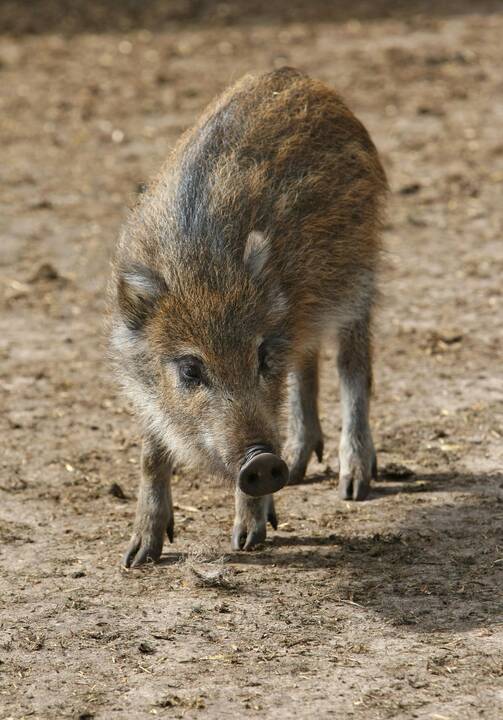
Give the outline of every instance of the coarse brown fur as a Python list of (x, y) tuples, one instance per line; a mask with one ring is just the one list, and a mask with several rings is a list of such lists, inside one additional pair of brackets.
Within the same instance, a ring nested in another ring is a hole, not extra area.
[[(341, 494), (358, 500), (366, 495), (375, 457), (368, 422), (368, 395), (371, 381), (370, 322), (381, 249), (380, 230), (387, 181), (370, 136), (333, 89), (293, 69), (286, 68), (261, 76), (246, 76), (211, 105), (194, 128), (183, 136), (157, 179), (132, 214), (119, 242), (114, 267), (114, 348), (120, 377), (143, 418), (147, 446), (165, 454), (161, 473), (145, 461), (143, 487), (156, 488), (155, 498), (169, 480), (166, 457), (235, 479), (246, 448), (255, 443), (264, 443), (281, 453), (281, 413), (288, 390), (290, 397), (290, 444), (292, 455), (291, 477), (301, 478), (313, 450), (321, 457), (322, 439), (316, 408), (318, 349), (327, 329), (334, 327), (338, 335), (344, 427), (341, 442)], [(271, 496), (254, 502), (238, 495), (233, 546), (249, 547), (265, 538), (265, 519), (275, 517)], [(159, 538), (152, 539), (156, 500), (139, 504), (135, 536), (125, 564), (135, 564), (159, 555)], [(187, 390), (180, 381), (180, 360), (195, 357), (203, 369), (204, 381)], [(267, 353), (266, 372), (259, 369), (259, 352)], [(172, 510), (162, 512), (172, 527)]]

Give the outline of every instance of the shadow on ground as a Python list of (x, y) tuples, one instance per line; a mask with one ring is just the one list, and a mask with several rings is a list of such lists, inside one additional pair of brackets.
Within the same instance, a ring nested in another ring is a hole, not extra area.
[[(321, 580), (314, 578), (313, 585), (324, 603), (349, 601), (376, 612), (395, 625), (408, 627), (415, 632), (462, 631), (503, 621), (503, 475), (484, 476), (446, 473), (416, 476), (413, 482), (396, 483), (392, 488), (380, 482), (374, 491), (374, 497), (398, 493), (413, 493), (418, 498), (406, 519), (388, 533), (368, 536), (333, 532), (317, 535), (274, 535), (262, 551), (230, 554), (227, 559), (231, 564), (269, 566), (279, 569), (311, 572), (326, 571)], [(454, 491), (462, 494), (460, 500), (431, 505), (428, 495)], [(163, 557), (162, 564), (171, 564), (180, 559), (180, 555), (171, 554)], [(240, 592), (259, 593), (264, 589), (241, 587)], [(295, 583), (295, 573), (284, 576)]]

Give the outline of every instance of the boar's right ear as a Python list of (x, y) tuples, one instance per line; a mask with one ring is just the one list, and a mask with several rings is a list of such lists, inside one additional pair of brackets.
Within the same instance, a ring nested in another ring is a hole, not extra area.
[(244, 254), (243, 258), (245, 266), (252, 276), (258, 279), (268, 259), (270, 252), (269, 244), (267, 239), (263, 233), (259, 231), (251, 231), (248, 236), (245, 245)]
[(161, 297), (167, 293), (168, 289), (164, 278), (158, 273), (142, 265), (136, 264), (120, 271), (117, 286), (117, 300), (125, 324), (132, 330), (140, 330), (147, 318), (150, 311)]

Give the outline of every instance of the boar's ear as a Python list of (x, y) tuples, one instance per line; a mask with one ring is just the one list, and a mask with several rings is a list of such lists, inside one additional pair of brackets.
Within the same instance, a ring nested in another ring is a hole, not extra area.
[(120, 271), (117, 286), (117, 297), (120, 310), (124, 321), (131, 330), (139, 330), (145, 322), (150, 311), (156, 303), (168, 290), (165, 281), (160, 274), (142, 265), (136, 264)]
[(256, 278), (260, 275), (269, 256), (270, 249), (268, 240), (261, 231), (253, 231), (249, 233), (245, 246), (244, 255), (243, 259), (245, 266), (252, 276)]

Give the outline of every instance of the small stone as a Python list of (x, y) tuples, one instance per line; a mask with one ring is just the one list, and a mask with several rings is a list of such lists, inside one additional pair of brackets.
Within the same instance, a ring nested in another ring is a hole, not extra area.
[(110, 486), (108, 490), (108, 493), (114, 497), (115, 497), (122, 500), (126, 500), (127, 498), (123, 490), (119, 484), (114, 482)]
[(41, 264), (32, 276), (28, 282), (33, 283), (48, 281), (54, 281), (60, 279), (60, 275), (56, 268), (50, 263), (46, 262)]
[(141, 642), (138, 647), (139, 652), (146, 655), (151, 655), (155, 653), (155, 649), (147, 643), (145, 642)]
[(418, 193), (420, 191), (421, 187), (420, 183), (416, 182), (408, 184), (407, 184), (403, 186), (399, 189), (399, 193), (402, 195), (410, 195)]
[(119, 129), (114, 129), (111, 134), (111, 138), (114, 143), (121, 143), (124, 139), (125, 136), (123, 131)]
[(394, 462), (390, 462), (380, 469), (380, 475), (381, 479), (387, 479), (392, 480), (399, 479), (403, 480), (414, 476), (414, 471), (404, 465)]

